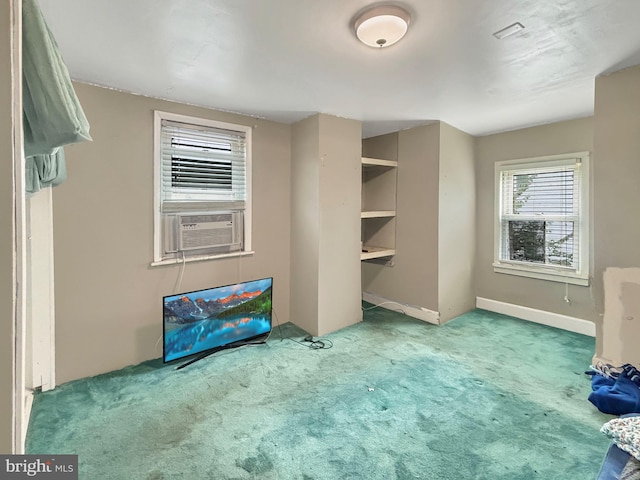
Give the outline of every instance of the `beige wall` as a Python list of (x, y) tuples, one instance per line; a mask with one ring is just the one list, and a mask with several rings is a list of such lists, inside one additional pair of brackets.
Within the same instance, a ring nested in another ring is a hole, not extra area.
[[(362, 289), (367, 292), (402, 303), (438, 311), (438, 189), (440, 134), (440, 123), (436, 123), (399, 132), (397, 148), (398, 162), (397, 181), (396, 254), (393, 260), (394, 266), (390, 267), (364, 262), (362, 266)], [(393, 153), (393, 146), (375, 145), (369, 138), (365, 143), (366, 156), (384, 158)]]
[(473, 137), (441, 121), (440, 134), (438, 238), (438, 308), (441, 322), (445, 322), (475, 307), (474, 271), (476, 239), (476, 227), (475, 223), (476, 209), (474, 141)]
[(318, 335), (319, 244), (320, 221), (319, 204), (320, 199), (319, 124), (319, 116), (315, 115), (292, 125), (291, 197), (291, 321), (313, 335)]
[(389, 160), (398, 160), (398, 143), (399, 131), (387, 134), (369, 138), (362, 140), (362, 156), (365, 157)]
[[(601, 355), (603, 351), (602, 335), (608, 338), (607, 355), (613, 356), (616, 349), (613, 344), (617, 343), (620, 356), (631, 349), (637, 351), (640, 340), (637, 327), (640, 317), (633, 315), (617, 316), (604, 311), (603, 284), (603, 273), (610, 268), (640, 267), (640, 250), (638, 246), (640, 235), (640, 222), (638, 218), (638, 198), (640, 175), (640, 65), (605, 76), (597, 77), (595, 87), (593, 186), (594, 206), (594, 219), (593, 226), (595, 261), (594, 277), (596, 309), (597, 313), (605, 313), (605, 326), (597, 324), (597, 337), (596, 354)], [(625, 291), (622, 285), (607, 285), (606, 289), (614, 292), (620, 290), (626, 300), (626, 308), (636, 310), (629, 300), (640, 292), (629, 280), (629, 286)], [(621, 322), (636, 324), (622, 327)], [(627, 316), (632, 316), (634, 320), (627, 320)], [(613, 282), (617, 276), (610, 276)]]
[(0, 152), (2, 171), (0, 178), (0, 224), (4, 226), (0, 230), (0, 400), (0, 453), (12, 453), (12, 422), (13, 360), (14, 283), (13, 278), (14, 254), (13, 242), (14, 238), (13, 153), (12, 85), (11, 78), (11, 2), (1, 2), (0, 7), (0, 31), (2, 35), (0, 42), (0, 71), (4, 72), (0, 78)]
[[(112, 370), (161, 356), (162, 311), (160, 302), (165, 295), (269, 276), (274, 276), (274, 307), (281, 323), (289, 321), (290, 171), (290, 126), (139, 96), (77, 83), (76, 91), (91, 125), (92, 142), (67, 147), (68, 181), (54, 189), (54, 215), (57, 379), (59, 383)], [(253, 131), (253, 245), (255, 256), (187, 263), (181, 284), (175, 289), (181, 265), (150, 267), (153, 251), (153, 114), (154, 109), (256, 127)]]
[(320, 201), (319, 286), (318, 297), (319, 319), (318, 334), (322, 335), (358, 322), (362, 320), (361, 297), (360, 233), (361, 140), (362, 136), (361, 122), (327, 115), (320, 115)]
[(476, 266), (476, 294), (480, 297), (594, 321), (598, 318), (592, 300), (592, 287), (568, 286), (571, 303), (564, 302), (566, 284), (504, 274), (494, 273), (492, 266), (494, 254), (494, 164), (498, 161), (593, 150), (593, 117), (579, 119), (513, 131), (476, 138), (476, 191), (477, 237)]
[(360, 269), (359, 254), (361, 123), (357, 121), (317, 114), (292, 126), (292, 173), (291, 282), (292, 288), (291, 303), (292, 321), (313, 335), (322, 335), (362, 320), (360, 297)]

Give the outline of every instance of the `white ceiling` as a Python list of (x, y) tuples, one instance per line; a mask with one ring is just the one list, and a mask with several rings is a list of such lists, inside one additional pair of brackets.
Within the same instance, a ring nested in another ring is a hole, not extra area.
[[(595, 76), (640, 63), (640, 0), (409, 0), (388, 3), (403, 5), (413, 16), (406, 38), (386, 49), (374, 49), (357, 42), (351, 27), (354, 15), (372, 2), (364, 0), (40, 0), (40, 5), (74, 79), (151, 96), (247, 114), (290, 124), (317, 112), (361, 120), (365, 137), (441, 120), (471, 134), (480, 135), (593, 114)], [(499, 41), (491, 34), (515, 22), (523, 23), (525, 31)]]

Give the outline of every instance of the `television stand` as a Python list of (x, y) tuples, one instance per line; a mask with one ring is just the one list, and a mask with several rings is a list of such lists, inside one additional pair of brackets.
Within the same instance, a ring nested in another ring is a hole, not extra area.
[(214, 348), (206, 351), (190, 360), (176, 367), (176, 371), (186, 367), (215, 353), (223, 350), (232, 349), (240, 347), (247, 345), (255, 345), (266, 344), (265, 340), (258, 342), (240, 342), (232, 343)]
[(177, 370), (187, 367), (187, 366), (205, 358), (219, 351), (234, 348), (241, 346), (240, 344), (235, 345), (230, 343), (229, 345), (221, 346), (207, 351), (199, 355), (185, 363), (178, 366), (176, 369)]

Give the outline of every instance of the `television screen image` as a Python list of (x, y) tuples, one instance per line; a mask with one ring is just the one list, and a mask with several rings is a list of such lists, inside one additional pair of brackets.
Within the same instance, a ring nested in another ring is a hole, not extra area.
[(168, 362), (199, 353), (203, 354), (254, 339), (270, 332), (272, 323), (272, 277), (251, 281), (163, 297), (163, 362)]

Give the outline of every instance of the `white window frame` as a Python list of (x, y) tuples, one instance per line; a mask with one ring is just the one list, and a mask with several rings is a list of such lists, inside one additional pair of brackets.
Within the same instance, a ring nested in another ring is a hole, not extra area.
[[(255, 253), (252, 248), (252, 127), (217, 121), (161, 111), (154, 111), (154, 249), (152, 266), (234, 257), (250, 255)], [(166, 258), (163, 254), (163, 247), (162, 202), (161, 182), (162, 170), (162, 155), (161, 142), (162, 120), (168, 120), (188, 124), (242, 132), (245, 134), (246, 142), (245, 178), (246, 192), (245, 206), (243, 218), (243, 248), (239, 251), (227, 253), (217, 253), (194, 255), (186, 254), (180, 258)]]
[[(494, 254), (493, 271), (498, 273), (515, 275), (551, 281), (585, 286), (589, 286), (590, 250), (590, 233), (589, 229), (590, 213), (590, 202), (589, 198), (590, 182), (590, 156), (588, 151), (573, 153), (496, 162), (495, 167), (494, 193), (495, 197), (494, 220)], [(570, 163), (580, 163), (579, 172), (580, 176), (579, 185), (580, 191), (579, 222), (579, 265), (577, 270), (547, 265), (540, 265), (529, 262), (520, 262), (501, 258), (502, 238), (502, 227), (501, 223), (502, 207), (502, 172), (508, 170), (525, 169), (566, 165)]]

